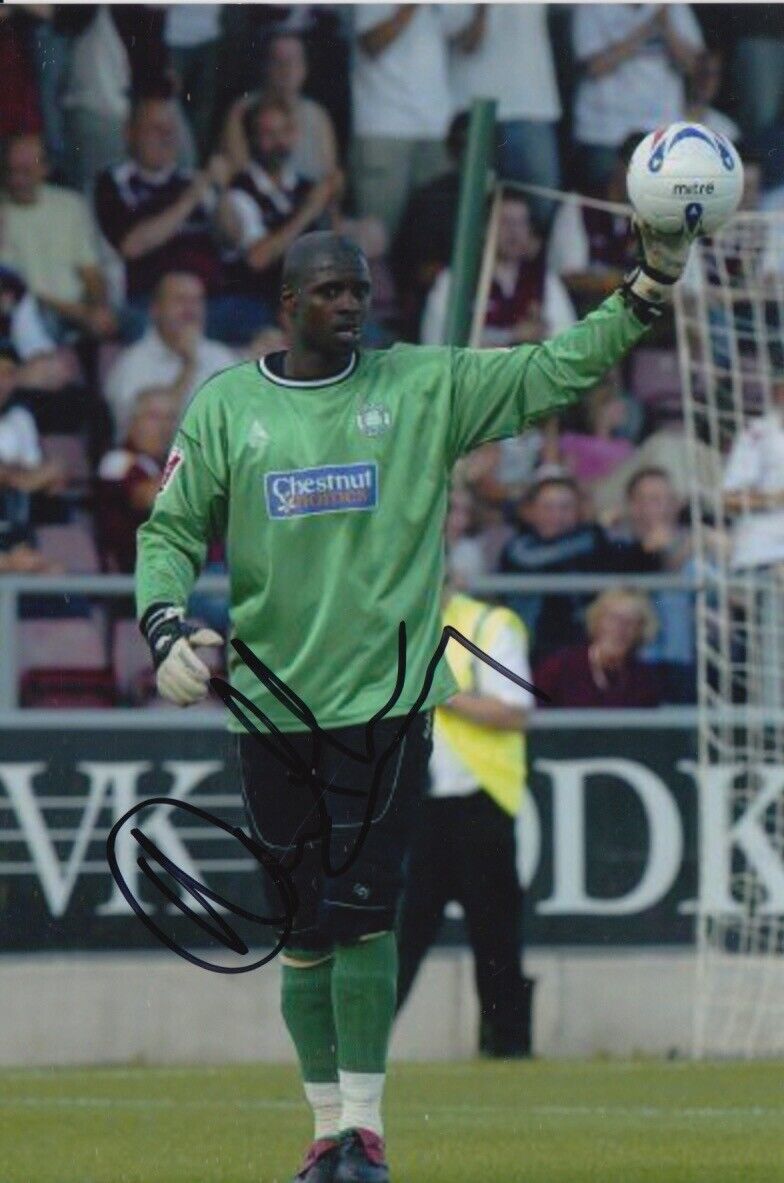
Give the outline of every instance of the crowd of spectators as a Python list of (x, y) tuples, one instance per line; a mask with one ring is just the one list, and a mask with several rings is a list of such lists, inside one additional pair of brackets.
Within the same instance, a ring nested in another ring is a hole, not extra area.
[[(784, 39), (764, 6), (708, 5), (182, 5), (25, 5), (0, 10), (0, 60), (5, 85), (0, 124), (0, 571), (51, 572), (69, 568), (40, 545), (41, 526), (77, 525), (91, 534), (101, 571), (132, 571), (135, 528), (148, 512), (178, 417), (200, 383), (233, 362), (284, 346), (285, 332), (276, 303), (282, 256), (298, 234), (326, 226), (356, 238), (370, 258), (376, 296), (366, 343), (381, 348), (401, 339), (434, 343), (442, 340), (470, 102), (486, 94), (498, 100), (497, 173), (502, 179), (540, 187), (533, 194), (507, 189), (494, 218), (495, 248), (481, 346), (535, 342), (566, 327), (616, 286), (634, 255), (629, 222), (618, 212), (557, 198), (557, 190), (624, 202), (626, 163), (642, 133), (680, 116), (698, 119), (735, 138), (751, 165), (783, 132), (784, 72), (764, 66), (784, 57)], [(639, 363), (611, 373), (574, 413), (515, 439), (485, 446), (457, 474), (450, 524), (450, 555), (458, 580), (490, 573), (688, 574), (692, 567), (676, 409), (645, 397)], [(693, 606), (689, 591), (658, 592), (649, 602), (626, 590), (592, 603), (587, 593), (518, 596), (513, 604), (531, 630), (533, 657), (557, 704), (578, 693), (596, 705), (688, 701), (693, 692)], [(662, 334), (645, 353), (673, 351)], [(84, 451), (77, 465), (68, 436)]]

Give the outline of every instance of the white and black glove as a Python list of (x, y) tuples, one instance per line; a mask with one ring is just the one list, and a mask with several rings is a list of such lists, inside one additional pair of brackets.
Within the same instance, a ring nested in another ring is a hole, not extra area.
[(224, 639), (215, 631), (187, 623), (182, 609), (168, 604), (154, 604), (146, 612), (140, 623), (140, 628), (149, 645), (156, 674), (156, 683), (159, 694), (168, 701), (180, 706), (189, 706), (206, 698), (211, 674), (209, 669), (194, 651), (194, 647), (224, 645)]
[(693, 239), (686, 229), (676, 234), (663, 234), (634, 217), (633, 226), (637, 239), (640, 257), (639, 265), (625, 278), (623, 293), (633, 310), (644, 323), (650, 323), (661, 315), (671, 298), (673, 285), (680, 279), (687, 265), (689, 252)]

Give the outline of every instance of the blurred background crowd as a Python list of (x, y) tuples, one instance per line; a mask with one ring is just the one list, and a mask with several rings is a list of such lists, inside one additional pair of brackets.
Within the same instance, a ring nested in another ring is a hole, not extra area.
[[(784, 206), (784, 32), (771, 5), (180, 5), (25, 5), (0, 10), (0, 141), (0, 573), (47, 574), (133, 571), (136, 529), (150, 510), (178, 417), (200, 383), (234, 362), (286, 347), (276, 299), (282, 256), (295, 237), (314, 228), (337, 228), (359, 241), (371, 262), (375, 294), (367, 345), (441, 341), (470, 102), (476, 96), (498, 100), (497, 172), (502, 179), (541, 187), (534, 195), (508, 190), (502, 203), (482, 345), (535, 342), (569, 325), (617, 286), (634, 253), (627, 219), (606, 210), (556, 199), (557, 190), (624, 202), (626, 162), (641, 133), (678, 118), (697, 119), (735, 140), (747, 165), (746, 209)], [(521, 595), (511, 603), (530, 631), (535, 680), (562, 706), (643, 706), (694, 700), (693, 595), (680, 589), (645, 595), (621, 589), (629, 575), (692, 573), (678, 362), (671, 327), (657, 332), (571, 413), (517, 439), (482, 447), (457, 472), (448, 525), (449, 567), (458, 586), (492, 573), (618, 575), (618, 588), (597, 598), (586, 593)], [(129, 605), (114, 604), (110, 632), (95, 633), (92, 607), (78, 598), (45, 602), (25, 597), (26, 653), (67, 633), (59, 665), (93, 670), (67, 687), (28, 677), (25, 704), (145, 702), (151, 690), (133, 656)], [(199, 596), (200, 616), (225, 627), (221, 597)], [(71, 616), (71, 628), (47, 634), (41, 625), (54, 611)], [(208, 571), (224, 571), (218, 548), (209, 555)]]

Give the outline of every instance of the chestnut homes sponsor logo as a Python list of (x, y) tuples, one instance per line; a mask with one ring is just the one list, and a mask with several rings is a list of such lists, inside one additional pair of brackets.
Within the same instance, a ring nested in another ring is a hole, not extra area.
[(378, 473), (376, 462), (359, 462), (341, 465), (333, 465), (266, 473), (265, 478), (265, 498), (269, 516), (273, 519), (290, 519), (296, 517), (338, 512), (372, 510), (378, 506)]

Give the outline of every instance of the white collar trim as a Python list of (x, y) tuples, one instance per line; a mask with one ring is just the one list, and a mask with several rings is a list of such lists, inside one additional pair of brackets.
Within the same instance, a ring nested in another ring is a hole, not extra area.
[(302, 388), (311, 389), (334, 385), (348, 378), (356, 368), (358, 361), (358, 353), (354, 351), (348, 364), (344, 370), (332, 376), (320, 379), (302, 380), (290, 379), (278, 376), (271, 371), (267, 365), (265, 356), (259, 359), (258, 366), (262, 376), (274, 384), (291, 388)]

